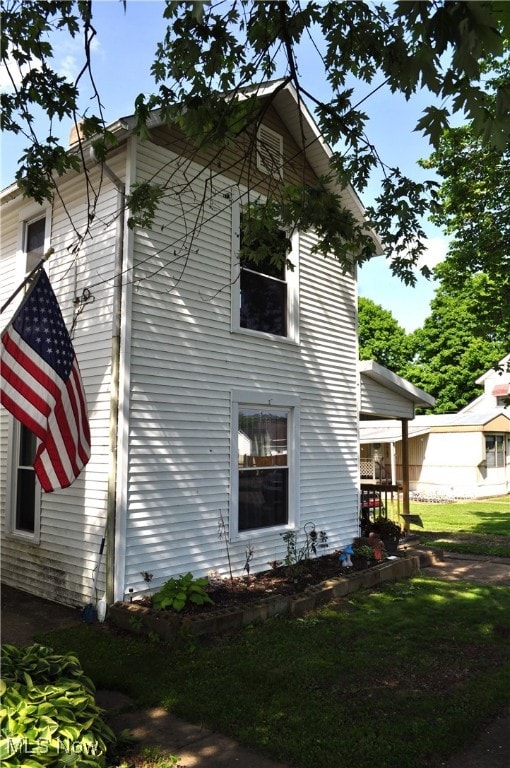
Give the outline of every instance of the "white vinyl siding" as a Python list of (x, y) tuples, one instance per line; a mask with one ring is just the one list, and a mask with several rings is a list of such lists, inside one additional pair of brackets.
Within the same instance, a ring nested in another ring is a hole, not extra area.
[[(216, 175), (211, 195), (203, 181), (209, 173), (196, 180), (192, 194), (176, 196), (171, 189), (182, 189), (180, 175), (173, 175), (169, 196), (161, 206), (151, 231), (137, 231), (134, 246), (134, 285), (131, 324), (131, 402), (129, 429), (128, 519), (126, 529), (126, 568), (124, 590), (144, 591), (141, 570), (153, 573), (152, 589), (156, 589), (164, 580), (189, 570), (200, 576), (211, 570), (227, 573), (226, 546), (217, 538), (220, 514), (229, 527), (231, 480), (231, 393), (235, 390), (255, 390), (297, 399), (300, 404), (300, 503), (302, 524), (312, 519), (318, 528), (327, 531), (331, 547), (348, 543), (357, 532), (356, 491), (358, 452), (357, 447), (355, 289), (352, 277), (342, 276), (335, 260), (310, 255), (313, 237), (302, 236), (300, 263), (301, 301), (300, 322), (301, 346), (291, 345), (287, 340), (231, 333), (231, 283), (232, 201), (238, 193), (234, 184)], [(170, 152), (145, 142), (138, 147), (138, 181), (150, 177), (167, 162), (167, 175), (176, 161)], [(258, 533), (251, 570), (267, 569), (267, 561), (283, 554), (282, 538), (268, 530)], [(230, 556), (234, 573), (241, 573), (244, 563), (246, 541), (230, 541)], [(206, 197), (208, 205), (197, 229), (196, 202)], [(187, 175), (191, 179), (199, 169), (190, 163)]]
[[(73, 248), (87, 224), (83, 175), (65, 181), (60, 189), (68, 214), (56, 198), (51, 223), (51, 246), (56, 250), (45, 266), (69, 331), (72, 325), (74, 313), (73, 299), (82, 295), (83, 289), (90, 289), (91, 299), (77, 319), (73, 341), (86, 393), (91, 431), (92, 455), (88, 465), (70, 488), (41, 495), (40, 541), (38, 545), (5, 536), (2, 543), (2, 578), (7, 584), (52, 600), (71, 605), (82, 605), (93, 597), (91, 592), (101, 539), (104, 534), (109, 452), (109, 427), (112, 291), (112, 275), (115, 235), (116, 189), (105, 178), (100, 185), (98, 168), (93, 168), (90, 173), (94, 188), (101, 191), (95, 219), (90, 228), (90, 237), (85, 237), (75, 254)], [(19, 282), (15, 273), (13, 237), (5, 238), (3, 234), (12, 232), (20, 204), (15, 201), (5, 206), (5, 225), (3, 229), (1, 266), (3, 296), (9, 294)], [(2, 409), (1, 451), (5, 456), (7, 413)], [(124, 158), (120, 156), (111, 165), (119, 176), (124, 175)], [(2, 468), (2, 519), (6, 514), (5, 490), (7, 479)], [(12, 304), (1, 317), (0, 322), (4, 328), (15, 310)], [(104, 559), (98, 583), (99, 597), (104, 593)], [(75, 229), (69, 224), (68, 213), (72, 219)]]

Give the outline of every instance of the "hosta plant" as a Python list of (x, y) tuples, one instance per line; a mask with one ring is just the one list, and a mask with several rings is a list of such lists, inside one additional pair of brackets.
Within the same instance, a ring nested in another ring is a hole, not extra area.
[(59, 655), (46, 647), (38, 644), (20, 649), (7, 645), (2, 646), (2, 680), (0, 686), (2, 700), (0, 738), (0, 758), (3, 768), (22, 766), (26, 768), (68, 766), (79, 768), (105, 768), (107, 748), (115, 741), (115, 735), (102, 719), (102, 711), (95, 703), (93, 683), (84, 673), (76, 657), (71, 654)]
[(157, 609), (171, 609), (177, 612), (181, 611), (189, 604), (200, 606), (206, 604), (215, 604), (206, 591), (208, 584), (207, 578), (198, 578), (194, 579), (192, 573), (189, 572), (177, 578), (170, 578), (153, 597), (153, 607)]

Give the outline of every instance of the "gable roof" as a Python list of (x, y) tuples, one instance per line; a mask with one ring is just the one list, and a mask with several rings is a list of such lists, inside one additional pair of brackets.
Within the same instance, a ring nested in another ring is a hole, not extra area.
[[(299, 148), (304, 144), (304, 154), (311, 167), (318, 177), (326, 177), (331, 170), (332, 151), (324, 139), (313, 117), (293, 86), (282, 79), (262, 83), (241, 90), (239, 98), (255, 95), (261, 98), (271, 98), (271, 103)], [(342, 198), (343, 203), (360, 224), (365, 222), (365, 210), (358, 195), (349, 183), (344, 189), (338, 184), (331, 182), (326, 186)], [(134, 132), (138, 119), (132, 114), (118, 119), (107, 126), (107, 130), (116, 136), (120, 143), (125, 140)], [(165, 126), (160, 110), (153, 110), (146, 125), (149, 129)], [(1, 199), (9, 200), (20, 194), (19, 186), (15, 183), (4, 189), (0, 194)], [(376, 247), (376, 255), (383, 255), (383, 247), (378, 235), (371, 229), (367, 229)]]

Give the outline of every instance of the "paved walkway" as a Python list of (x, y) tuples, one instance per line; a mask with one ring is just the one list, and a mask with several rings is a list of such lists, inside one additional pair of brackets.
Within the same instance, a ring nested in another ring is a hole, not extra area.
[(497, 586), (510, 586), (510, 558), (502, 558), (487, 556), (464, 555), (453, 553), (444, 553), (442, 557), (433, 558), (431, 564), (421, 569), (422, 574), (448, 580), (461, 580), (470, 582), (490, 584)]
[[(166, 753), (178, 755), (182, 768), (287, 768), (282, 765), (261, 757), (222, 735), (177, 719), (162, 708), (134, 711), (132, 700), (119, 692), (97, 691), (97, 703), (106, 710), (106, 717), (118, 733), (127, 727), (134, 737), (150, 745), (160, 746)], [(33, 643), (36, 635), (58, 627), (72, 626), (81, 623), (81, 611), (54, 604), (3, 585), (2, 590), (2, 642), (23, 646)], [(510, 586), (510, 559), (500, 558), (462, 556), (449, 554), (443, 558), (424, 554), (422, 569), (424, 575), (440, 578)], [(510, 751), (510, 710), (481, 732), (476, 742), (448, 761), (443, 768), (508, 768)]]

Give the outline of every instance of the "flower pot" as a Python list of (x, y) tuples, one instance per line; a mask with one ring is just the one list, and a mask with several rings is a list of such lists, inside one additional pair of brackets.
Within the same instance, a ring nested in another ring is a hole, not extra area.
[(396, 538), (391, 538), (387, 539), (383, 539), (383, 544), (387, 554), (390, 555), (396, 555), (398, 550), (398, 544), (399, 540)]

